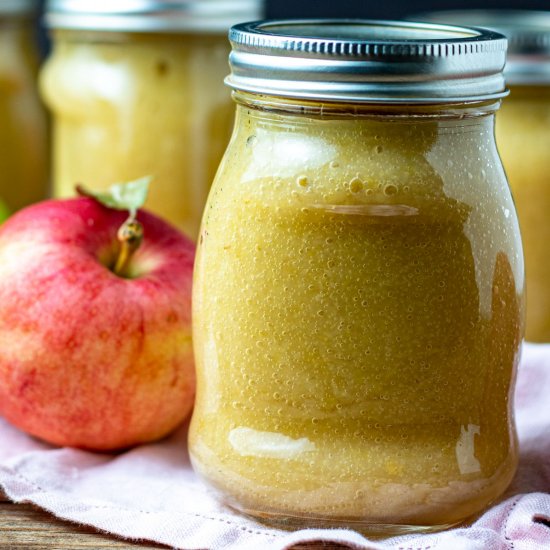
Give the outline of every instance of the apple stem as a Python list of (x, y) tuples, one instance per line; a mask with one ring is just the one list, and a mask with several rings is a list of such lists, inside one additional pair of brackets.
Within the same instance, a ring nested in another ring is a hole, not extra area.
[(116, 234), (120, 244), (120, 246), (118, 257), (115, 266), (113, 270), (115, 274), (125, 278), (127, 269), (133, 255), (142, 243), (143, 237), (143, 227), (141, 223), (131, 215), (121, 226)]

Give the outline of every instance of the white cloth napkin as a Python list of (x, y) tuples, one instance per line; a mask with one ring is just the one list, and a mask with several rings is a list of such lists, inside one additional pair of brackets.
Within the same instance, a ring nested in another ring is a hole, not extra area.
[(199, 549), (280, 550), (292, 548), (294, 544), (315, 541), (330, 541), (346, 545), (353, 549), (437, 550), (550, 550), (550, 345), (526, 344), (519, 373), (516, 397), (516, 413), (521, 449), (520, 467), (515, 480), (502, 501), (487, 511), (471, 526), (429, 535), (409, 535), (373, 542), (351, 530), (306, 529), (293, 532), (271, 529), (237, 515), (220, 505), (206, 487), (199, 482), (191, 469), (186, 448), (186, 426), (182, 427), (169, 438), (156, 444), (146, 445), (118, 455), (97, 454), (71, 449), (54, 448), (28, 437), (0, 418), (0, 485), (8, 496), (16, 502), (31, 502), (62, 518), (97, 528), (130, 539), (141, 539), (159, 542), (180, 549)]

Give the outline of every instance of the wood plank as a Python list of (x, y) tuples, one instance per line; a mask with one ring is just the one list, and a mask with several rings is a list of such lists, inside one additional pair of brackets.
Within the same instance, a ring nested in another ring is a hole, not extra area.
[[(15, 504), (8, 502), (0, 503), (0, 550), (46, 550), (50, 548), (57, 550), (103, 550), (107, 549), (128, 550), (155, 550), (167, 547), (153, 543), (135, 543), (122, 540), (110, 535), (104, 534), (89, 526), (81, 526), (60, 520), (48, 513), (28, 504)], [(306, 544), (295, 545), (292, 550), (344, 550), (350, 548), (347, 546), (319, 541)]]
[(48, 513), (26, 504), (1, 503), (0, 508), (0, 550), (44, 550), (48, 548), (54, 548), (58, 550), (102, 550), (108, 548), (113, 548), (119, 550), (136, 550), (140, 549), (155, 550), (167, 547), (150, 543), (134, 543), (122, 540), (99, 532), (92, 527), (82, 526), (58, 520)]

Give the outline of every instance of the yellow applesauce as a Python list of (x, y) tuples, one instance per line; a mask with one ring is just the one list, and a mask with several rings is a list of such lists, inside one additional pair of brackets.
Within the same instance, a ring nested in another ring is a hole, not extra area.
[(497, 142), (510, 183), (517, 209), (522, 233), (526, 267), (527, 299), (527, 310), (526, 335), (527, 339), (538, 342), (550, 342), (550, 256), (548, 252), (548, 243), (550, 239), (550, 222), (548, 217), (550, 210), (550, 85), (514, 85), (496, 118), (496, 130)]
[(53, 113), (53, 169), (54, 193), (57, 198), (75, 195), (75, 183), (82, 182), (92, 189), (106, 188), (114, 182), (131, 180), (147, 174), (154, 177), (146, 207), (167, 219), (195, 239), (211, 182), (230, 135), (234, 115), (229, 92), (222, 84), (227, 71), (228, 42), (225, 33), (177, 33), (101, 32), (58, 29), (53, 33), (54, 50), (43, 71), (41, 81), (43, 97)]
[(47, 139), (46, 116), (40, 103), (36, 86), (36, 78), (38, 67), (38, 59), (33, 32), (33, 21), (28, 14), (4, 14), (0, 5), (0, 195), (0, 199), (5, 202), (10, 210), (15, 210), (47, 197)]
[(523, 329), (523, 264), (517, 218), (493, 138), (494, 103), (414, 107), (341, 105), (259, 99), (239, 92), (235, 132), (210, 194), (202, 224), (196, 262), (193, 308), (198, 394), (190, 432), (190, 451), (195, 470), (219, 491), (226, 503), (244, 512), (270, 521), (329, 520), (331, 525), (449, 526), (476, 513), (503, 492), (514, 474), (518, 457), (511, 405), (511, 392)]

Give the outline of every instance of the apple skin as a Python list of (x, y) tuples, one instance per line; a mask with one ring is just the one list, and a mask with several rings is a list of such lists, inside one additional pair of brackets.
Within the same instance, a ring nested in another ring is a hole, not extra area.
[(90, 198), (45, 201), (21, 210), (0, 226), (0, 414), (13, 424), (28, 433), (53, 444), (102, 451), (121, 449), (160, 438), (172, 431), (191, 411), (195, 389), (195, 379), (191, 335), (191, 294), (194, 244), (166, 222), (142, 210), (137, 217), (144, 227), (144, 240), (130, 262), (136, 278), (121, 278), (106, 266), (114, 264), (118, 248), (117, 230), (127, 217), (127, 213), (106, 208)]

